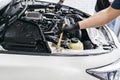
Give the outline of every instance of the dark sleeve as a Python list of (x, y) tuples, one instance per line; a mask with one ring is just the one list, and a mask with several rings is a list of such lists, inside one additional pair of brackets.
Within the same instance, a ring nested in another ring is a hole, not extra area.
[(114, 1), (111, 6), (112, 8), (116, 9), (120, 9), (120, 0), (114, 0)]
[(110, 6), (110, 4), (108, 0), (97, 0), (95, 8), (96, 12), (100, 11)]

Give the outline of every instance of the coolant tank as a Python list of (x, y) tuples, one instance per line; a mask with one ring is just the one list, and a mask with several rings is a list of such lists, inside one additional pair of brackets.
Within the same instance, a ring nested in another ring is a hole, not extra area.
[(75, 50), (83, 50), (83, 43), (77, 38), (72, 38), (70, 43), (69, 44), (69, 48)]

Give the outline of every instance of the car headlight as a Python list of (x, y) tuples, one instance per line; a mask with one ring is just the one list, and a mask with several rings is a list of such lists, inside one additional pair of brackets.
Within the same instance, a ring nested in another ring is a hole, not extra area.
[(113, 63), (100, 67), (88, 69), (85, 71), (89, 74), (95, 76), (95, 77), (100, 79), (101, 80), (120, 80), (120, 59), (118, 60)]

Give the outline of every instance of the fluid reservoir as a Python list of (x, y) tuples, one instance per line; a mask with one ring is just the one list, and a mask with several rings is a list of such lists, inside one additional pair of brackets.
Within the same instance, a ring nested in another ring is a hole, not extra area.
[(83, 50), (83, 43), (77, 38), (72, 38), (70, 43), (69, 44), (69, 48), (75, 50)]

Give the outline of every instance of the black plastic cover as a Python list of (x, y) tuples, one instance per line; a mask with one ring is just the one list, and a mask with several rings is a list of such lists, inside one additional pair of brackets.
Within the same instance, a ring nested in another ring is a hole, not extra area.
[(45, 39), (40, 27), (39, 27), (35, 24), (29, 21), (20, 20), (16, 20), (15, 22), (10, 25), (5, 33), (4, 38), (2, 45), (5, 49), (9, 50), (26, 51), (38, 52), (49, 53), (51, 52), (49, 48), (48, 44)]

